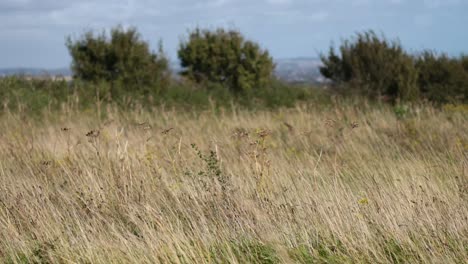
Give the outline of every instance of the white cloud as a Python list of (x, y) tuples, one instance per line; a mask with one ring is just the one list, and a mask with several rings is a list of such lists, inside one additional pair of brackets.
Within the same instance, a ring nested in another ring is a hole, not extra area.
[(293, 3), (293, 0), (266, 0), (267, 3), (274, 5), (288, 5)]
[[(457, 15), (460, 28), (468, 22), (461, 11), (468, 8), (468, 1), (462, 0), (245, 0), (62, 0), (0, 0), (0, 53), (1, 63), (7, 63), (24, 51), (16, 47), (31, 45), (33, 51), (39, 46), (62, 51), (55, 59), (57, 66), (68, 59), (64, 45), (64, 36), (80, 34), (87, 29), (105, 29), (117, 24), (137, 26), (142, 35), (155, 46), (158, 38), (162, 38), (170, 54), (175, 54), (179, 37), (186, 33), (186, 29), (197, 26), (214, 28), (220, 26), (236, 27), (250, 37), (257, 38), (258, 42), (269, 44), (269, 48), (282, 51), (282, 56), (291, 51), (282, 45), (283, 39), (302, 39), (304, 47), (314, 46), (314, 43), (306, 44), (306, 40), (315, 42), (317, 34), (328, 40), (324, 45), (328, 45), (332, 39), (351, 34), (357, 30), (371, 28), (384, 31), (388, 29), (394, 32), (415, 32), (423, 27), (436, 26)], [(28, 56), (22, 56), (34, 62), (35, 52)]]

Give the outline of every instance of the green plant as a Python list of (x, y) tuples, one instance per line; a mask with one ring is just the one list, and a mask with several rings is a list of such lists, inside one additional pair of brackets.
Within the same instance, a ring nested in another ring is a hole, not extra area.
[(418, 93), (417, 84), (418, 75), (411, 56), (406, 53), (398, 41), (389, 41), (384, 36), (380, 37), (373, 31), (368, 31), (363, 33), (358, 33), (355, 38), (343, 41), (339, 48), (339, 55), (332, 46), (327, 55), (320, 55), (323, 65), (320, 69), (323, 76), (331, 80), (335, 83), (346, 88), (374, 99), (387, 98), (393, 101), (397, 99), (408, 100), (417, 98)]
[(15, 255), (10, 255), (4, 260), (6, 264), (28, 264), (33, 263), (35, 262), (31, 262), (28, 257), (25, 253), (19, 253)]
[(68, 38), (66, 44), (72, 59), (72, 68), (74, 77), (95, 83), (102, 81), (106, 81), (112, 84), (111, 91), (112, 96), (117, 98), (119, 94), (131, 92), (130, 95), (139, 92), (147, 95), (155, 89), (159, 90), (166, 86), (169, 77), (168, 68), (168, 62), (160, 45), (159, 52), (155, 53), (151, 51), (147, 42), (143, 41), (136, 28), (123, 29), (120, 25), (111, 29), (110, 34), (102, 33), (96, 34), (92, 31), (85, 32), (79, 39)]
[(305, 245), (301, 245), (297, 247), (293, 248), (288, 251), (290, 258), (298, 263), (307, 264), (312, 264), (316, 263), (325, 264), (330, 264), (347, 263), (348, 259), (337, 252), (336, 247), (332, 246), (328, 247), (322, 244), (317, 244), (314, 248), (310, 248)]
[(311, 251), (307, 246), (303, 245), (290, 249), (288, 253), (291, 259), (298, 263), (307, 264), (312, 264), (317, 262)]
[(409, 110), (407, 106), (399, 104), (400, 105), (396, 105), (393, 109), (396, 117), (400, 120), (407, 116)]
[(200, 171), (199, 174), (200, 176), (207, 175), (218, 177), (220, 176), (222, 172), (219, 163), (216, 152), (212, 150), (210, 150), (209, 154), (205, 155), (200, 151), (196, 145), (197, 144), (191, 144), (191, 148), (195, 150), (197, 155), (201, 160), (205, 162), (206, 166), (206, 171)]
[(392, 263), (416, 263), (421, 262), (421, 260), (418, 255), (417, 252), (404, 248), (402, 244), (394, 239), (387, 240), (384, 246), (384, 253), (386, 258)]
[(230, 263), (230, 258), (231, 252), (239, 263), (273, 264), (281, 262), (275, 250), (272, 246), (263, 243), (259, 241), (253, 240), (241, 239), (243, 240), (231, 241), (225, 244), (216, 244), (210, 248), (210, 256), (214, 263)]
[(270, 83), (274, 67), (272, 59), (267, 51), (260, 48), (260, 46), (252, 41), (245, 39), (239, 31), (219, 29), (213, 31), (197, 28), (189, 33), (188, 40), (181, 42), (178, 52), (179, 59), (181, 60), (181, 65), (184, 69), (182, 75), (198, 83), (212, 82), (221, 84), (226, 87), (235, 92), (242, 92), (265, 87)]
[(450, 57), (445, 54), (440, 54), (430, 51), (425, 51), (415, 59), (417, 68), (419, 73), (418, 84), (422, 95), (429, 100), (439, 103), (451, 103), (468, 102), (468, 60), (466, 56), (462, 56), (458, 58)]

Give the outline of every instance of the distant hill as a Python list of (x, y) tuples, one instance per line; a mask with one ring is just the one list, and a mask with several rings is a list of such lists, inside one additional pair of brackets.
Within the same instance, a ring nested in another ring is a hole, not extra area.
[(276, 68), (275, 73), (278, 78), (287, 82), (306, 83), (320, 83), (324, 81), (324, 79), (320, 73), (319, 68), (321, 65), (321, 61), (317, 58), (300, 57), (298, 58), (293, 58), (279, 59), (275, 60), (276, 64)]
[[(276, 59), (275, 61), (276, 65), (275, 74), (278, 78), (284, 81), (292, 83), (321, 83), (325, 81), (323, 77), (320, 73), (319, 68), (321, 65), (321, 60), (317, 58), (300, 57), (298, 58), (292, 58)], [(175, 72), (180, 72), (182, 69), (177, 61), (172, 61), (170, 64), (171, 69)]]
[[(287, 82), (300, 83), (322, 83), (324, 80), (319, 71), (321, 63), (320, 59), (304, 57), (300, 57), (298, 58), (294, 58), (276, 59), (275, 61), (276, 65), (275, 74), (278, 78)], [(8, 68), (0, 69), (0, 77), (5, 76), (17, 75), (32, 76), (63, 76), (68, 77), (72, 75), (71, 69), (65, 67), (54, 69), (32, 68), (25, 68), (19, 67), (17, 68)], [(171, 70), (176, 73), (182, 70), (177, 61), (171, 61), (170, 66)]]
[(5, 76), (17, 75), (32, 76), (71, 76), (71, 70), (68, 68), (47, 69), (39, 68), (27, 68), (19, 67), (17, 68), (6, 68), (0, 69), (0, 77)]

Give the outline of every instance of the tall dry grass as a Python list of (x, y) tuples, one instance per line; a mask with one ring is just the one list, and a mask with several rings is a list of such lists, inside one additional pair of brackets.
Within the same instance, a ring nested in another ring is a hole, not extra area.
[(109, 108), (101, 121), (86, 112), (46, 116), (39, 122), (17, 114), (7, 113), (0, 118), (0, 261), (8, 263), (327, 263), (464, 263), (468, 258), (468, 131), (468, 114), (463, 111), (445, 111), (423, 106), (414, 106), (402, 114), (389, 107), (373, 107), (363, 104), (355, 106), (349, 104), (321, 109), (301, 107), (287, 110), (253, 112), (240, 110), (222, 112), (184, 113), (168, 110), (122, 113)]

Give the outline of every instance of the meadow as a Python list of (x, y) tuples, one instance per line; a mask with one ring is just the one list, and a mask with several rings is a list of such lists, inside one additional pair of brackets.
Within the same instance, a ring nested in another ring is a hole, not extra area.
[(291, 108), (250, 110), (235, 106), (210, 110), (184, 111), (176, 108), (134, 109), (126, 112), (110, 106), (99, 109), (103, 114), (97, 117), (95, 111), (63, 111), (44, 115), (39, 119), (17, 111), (4, 110), (0, 117), (0, 262), (5, 263), (467, 263), (468, 250), (468, 108), (461, 106), (434, 107), (423, 103), (401, 106), (370, 103), (364, 100), (336, 101), (326, 105), (298, 104)]

